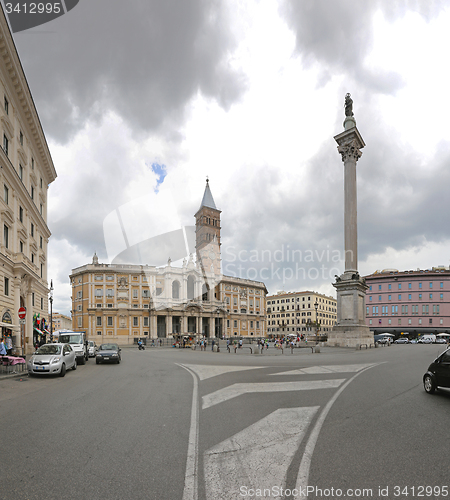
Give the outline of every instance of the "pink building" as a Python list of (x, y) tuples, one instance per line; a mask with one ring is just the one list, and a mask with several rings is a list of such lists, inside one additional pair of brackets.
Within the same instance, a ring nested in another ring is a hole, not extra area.
[(425, 333), (450, 333), (450, 269), (443, 267), (437, 267), (429, 270), (403, 271), (388, 269), (365, 276), (366, 282), (369, 287), (366, 293), (366, 324), (375, 334), (387, 332), (398, 336), (401, 332), (410, 333), (410, 339)]

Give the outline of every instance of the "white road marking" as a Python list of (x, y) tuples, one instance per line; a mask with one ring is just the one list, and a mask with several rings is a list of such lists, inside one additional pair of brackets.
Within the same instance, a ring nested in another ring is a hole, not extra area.
[[(320, 406), (310, 407), (279, 409), (226, 440), (204, 452), (204, 468), (206, 495), (207, 500), (230, 500), (243, 498), (242, 493), (251, 489), (271, 489), (275, 486), (285, 487), (286, 475), (292, 460), (303, 438), (307, 428)], [(278, 496), (270, 496), (274, 499), (282, 498)], [(247, 490), (240, 490), (241, 486)]]
[(193, 377), (194, 383), (192, 399), (191, 419), (186, 467), (185, 478), (185, 482), (182, 500), (197, 500), (198, 496), (198, 439), (199, 423), (198, 380), (194, 373), (183, 365), (179, 365), (189, 371)]
[(289, 375), (312, 374), (319, 374), (342, 373), (354, 373), (373, 366), (377, 366), (377, 363), (370, 363), (368, 364), (340, 365), (318, 366), (309, 367), (301, 369), (291, 370), (290, 371), (271, 374), (269, 375)]
[(237, 383), (214, 392), (207, 395), (203, 396), (203, 404), (202, 408), (205, 409), (238, 396), (242, 394), (260, 392), (280, 392), (304, 390), (329, 389), (339, 387), (346, 379), (332, 379), (330, 380), (300, 381), (286, 382), (252, 383)]
[(200, 380), (204, 380), (210, 378), (223, 374), (232, 372), (248, 370), (265, 368), (267, 367), (261, 366), (254, 367), (228, 366), (206, 365), (198, 365), (184, 364), (181, 366), (184, 366), (195, 372), (198, 376)]
[[(332, 406), (339, 396), (352, 381), (359, 375), (377, 364), (373, 364), (362, 370), (357, 373), (343, 385), (339, 388), (321, 412), (309, 436), (300, 465), (295, 488), (299, 489), (301, 488), (305, 489), (308, 484), (311, 461), (321, 428)], [(298, 497), (303, 500), (307, 498), (307, 496), (302, 494)]]

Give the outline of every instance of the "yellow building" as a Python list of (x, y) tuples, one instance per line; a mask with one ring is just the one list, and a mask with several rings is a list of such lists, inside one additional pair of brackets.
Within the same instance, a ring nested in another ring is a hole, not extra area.
[[(2, 9), (0, 9), (0, 137), (2, 146), (0, 150), (0, 314), (1, 335), (12, 345), (12, 351), (19, 354), (28, 353), (39, 334), (32, 318), (39, 318), (41, 329), (43, 319), (48, 322), (47, 244), (51, 233), (47, 227), (48, 185), (56, 179), (56, 172), (26, 78)], [(26, 316), (23, 321), (19, 320), (18, 311), (20, 307), (26, 307)]]
[(332, 297), (327, 296), (311, 291), (304, 291), (302, 292), (279, 292), (275, 295), (267, 296), (267, 332), (270, 337), (283, 337), (290, 333), (309, 336), (314, 335), (326, 335), (336, 323), (337, 319), (337, 301)]
[(192, 337), (265, 337), (265, 299), (267, 291), (264, 283), (221, 275), (220, 211), (216, 207), (207, 181), (201, 205), (195, 216), (196, 220), (195, 238), (196, 260), (192, 255), (183, 261), (182, 267), (174, 267), (169, 259), (166, 266), (160, 267), (131, 264), (101, 264), (95, 254), (92, 263), (72, 270), (70, 277), (72, 285), (72, 329), (86, 331), (91, 339), (114, 341), (123, 344), (132, 343), (139, 338), (180, 338), (184, 335)]

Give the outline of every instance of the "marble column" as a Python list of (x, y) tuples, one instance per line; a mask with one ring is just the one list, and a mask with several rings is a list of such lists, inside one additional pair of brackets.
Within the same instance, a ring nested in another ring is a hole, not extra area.
[(365, 297), (367, 286), (364, 279), (358, 274), (357, 245), (357, 192), (356, 163), (362, 155), (361, 149), (366, 146), (356, 126), (356, 122), (352, 114), (345, 117), (343, 132), (334, 137), (338, 145), (338, 150), (344, 164), (344, 234), (345, 268), (344, 272), (333, 284), (337, 291), (337, 324), (328, 335), (328, 345), (336, 346), (355, 347), (373, 344), (373, 335), (365, 323)]

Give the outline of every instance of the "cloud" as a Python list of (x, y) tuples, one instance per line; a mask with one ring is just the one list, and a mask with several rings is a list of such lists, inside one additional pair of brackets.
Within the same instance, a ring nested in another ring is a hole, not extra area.
[(83, 127), (87, 119), (101, 121), (105, 111), (112, 111), (121, 117), (136, 133), (147, 133), (165, 128), (174, 133), (183, 117), (184, 105), (199, 92), (210, 98), (215, 99), (226, 109), (242, 95), (245, 85), (242, 75), (232, 67), (229, 57), (235, 43), (227, 21), (229, 13), (222, 2), (197, 0), (176, 1), (140, 0), (129, 2), (99, 0), (80, 2), (76, 9), (47, 25), (48, 32), (25, 31), (14, 36), (46, 133), (64, 144)]
[(358, 82), (375, 93), (394, 94), (406, 83), (397, 71), (387, 70), (381, 67), (376, 72), (366, 66), (366, 58), (372, 47), (374, 39), (374, 15), (381, 11), (386, 18), (392, 22), (404, 16), (411, 11), (416, 12), (428, 21), (435, 18), (446, 5), (446, 1), (426, 2), (409, 2), (405, 0), (373, 0), (369, 2), (359, 2), (352, 0), (341, 0), (331, 2), (327, 0), (282, 0), (280, 11), (290, 29), (296, 34), (296, 51), (301, 54), (306, 67), (317, 64), (323, 68), (318, 82), (322, 85), (337, 74), (343, 74), (354, 82)]

